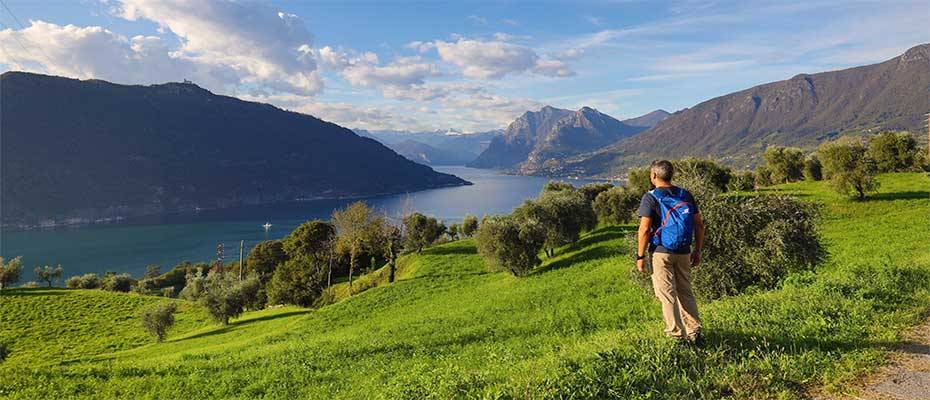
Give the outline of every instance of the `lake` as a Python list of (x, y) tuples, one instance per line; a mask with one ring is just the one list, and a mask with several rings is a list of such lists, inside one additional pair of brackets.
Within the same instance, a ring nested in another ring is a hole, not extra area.
[[(206, 210), (189, 214), (177, 214), (140, 218), (116, 224), (94, 225), (23, 231), (3, 231), (0, 235), (0, 256), (7, 259), (23, 255), (24, 270), (22, 282), (33, 280), (32, 269), (38, 265), (63, 265), (66, 277), (90, 272), (101, 273), (106, 271), (127, 272), (138, 278), (149, 264), (161, 265), (162, 272), (185, 260), (193, 262), (215, 260), (217, 244), (224, 244), (226, 261), (238, 260), (239, 240), (245, 240), (245, 255), (259, 241), (282, 238), (304, 221), (312, 219), (328, 219), (334, 209), (343, 207), (356, 200), (316, 200), (214, 210)], [(505, 175), (496, 171), (457, 167), (434, 167), (437, 171), (450, 173), (471, 181), (475, 185), (428, 190), (406, 194), (383, 196), (364, 199), (370, 206), (391, 216), (399, 216), (409, 195), (414, 210), (450, 223), (461, 221), (465, 215), (506, 214), (525, 200), (537, 196), (549, 178)], [(571, 180), (577, 186), (591, 181)], [(262, 228), (266, 222), (272, 224), (271, 229)]]

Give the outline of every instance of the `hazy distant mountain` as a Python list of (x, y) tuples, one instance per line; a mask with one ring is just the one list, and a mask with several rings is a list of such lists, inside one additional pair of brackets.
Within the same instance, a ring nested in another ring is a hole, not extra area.
[(558, 163), (550, 163), (550, 168), (539, 172), (560, 175), (611, 175), (620, 173), (630, 166), (644, 163), (657, 157), (714, 156), (732, 164), (745, 165), (752, 163), (767, 145), (774, 144), (812, 148), (819, 143), (846, 133), (874, 132), (885, 129), (909, 130), (924, 139), (926, 135), (926, 114), (930, 108), (930, 44), (923, 44), (912, 48), (902, 55), (878, 64), (821, 73), (798, 75), (790, 79), (761, 85), (706, 101), (691, 108), (676, 112), (649, 130), (602, 150), (565, 159)]
[(639, 127), (651, 128), (671, 115), (671, 114), (664, 110), (656, 110), (641, 116), (621, 121), (628, 125)]
[(97, 80), (79, 80), (10, 71), (0, 76), (2, 108), (2, 183), (0, 187), (3, 224), (21, 224), (47, 220), (92, 219), (159, 213), (203, 207), (219, 207), (319, 197), (364, 196), (467, 184), (464, 180), (407, 160), (376, 141), (356, 135), (352, 131), (307, 115), (285, 111), (269, 105), (215, 95), (191, 83), (171, 83), (147, 86), (125, 86)]
[[(473, 160), (488, 147), (493, 138), (502, 134), (502, 130), (473, 133), (462, 133), (454, 130), (426, 132), (389, 131), (371, 131), (356, 129), (355, 131), (360, 135), (373, 138), (402, 154), (409, 149), (400, 149), (396, 145), (412, 140), (429, 146), (439, 151), (448, 154), (439, 156), (444, 159), (465, 160), (455, 165), (462, 165)], [(442, 165), (435, 163), (431, 165)]]
[(522, 173), (533, 174), (543, 168), (552, 160), (557, 160), (612, 144), (622, 139), (636, 134), (647, 128), (628, 125), (621, 121), (588, 107), (573, 111), (546, 106), (536, 112), (528, 111), (508, 126), (503, 135), (493, 140), (490, 145), (470, 166), (481, 168), (515, 169)]
[(421, 164), (433, 166), (452, 165), (464, 165), (474, 159), (475, 154), (465, 152), (442, 149), (437, 148), (421, 142), (409, 139), (402, 142), (386, 145), (410, 160)]

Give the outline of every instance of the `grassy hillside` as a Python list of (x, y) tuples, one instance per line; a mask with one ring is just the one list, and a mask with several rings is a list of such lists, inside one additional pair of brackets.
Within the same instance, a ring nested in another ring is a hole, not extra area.
[[(872, 201), (857, 204), (831, 194), (823, 183), (799, 183), (776, 189), (828, 204), (824, 232), (833, 258), (817, 272), (791, 276), (779, 290), (749, 294), (701, 304), (709, 343), (704, 350), (678, 348), (661, 337), (660, 310), (647, 284), (632, 273), (624, 236), (632, 227), (603, 227), (563, 250), (527, 278), (486, 272), (471, 240), (454, 242), (402, 258), (399, 282), (386, 286), (379, 271), (359, 281), (369, 290), (318, 310), (284, 308), (248, 313), (225, 328), (207, 323), (190, 307), (182, 313), (182, 323), (163, 344), (146, 344), (132, 311), (144, 302), (164, 300), (98, 292), (58, 291), (58, 296), (42, 296), (48, 291), (20, 290), (3, 295), (0, 309), (3, 339), (13, 341), (11, 358), (0, 364), (0, 395), (15, 398), (85, 397), (90, 398), (512, 398), (586, 397), (657, 398), (797, 398), (814, 388), (842, 391), (845, 383), (882, 361), (886, 350), (902, 339), (904, 331), (930, 310), (930, 178), (920, 174), (883, 175), (881, 193)], [(86, 311), (89, 303), (109, 304), (106, 313), (130, 317), (108, 325)], [(40, 324), (29, 314), (39, 300), (55, 312)], [(36, 344), (36, 338), (59, 337), (49, 344)], [(337, 298), (348, 294), (340, 285)]]

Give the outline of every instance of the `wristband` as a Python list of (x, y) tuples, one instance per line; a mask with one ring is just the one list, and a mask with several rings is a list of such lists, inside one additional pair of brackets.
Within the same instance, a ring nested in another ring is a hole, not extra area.
[(643, 260), (645, 257), (645, 255), (638, 255), (636, 259), (637, 261), (639, 260)]

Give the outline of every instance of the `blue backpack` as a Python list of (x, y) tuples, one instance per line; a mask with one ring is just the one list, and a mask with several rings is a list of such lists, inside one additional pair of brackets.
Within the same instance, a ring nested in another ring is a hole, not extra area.
[(692, 244), (694, 225), (694, 206), (684, 199), (689, 198), (687, 190), (680, 188), (675, 188), (668, 190), (653, 190), (649, 192), (658, 202), (661, 225), (652, 233), (650, 242), (654, 245), (660, 245), (672, 252), (684, 251)]

